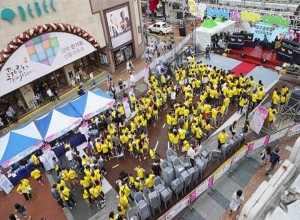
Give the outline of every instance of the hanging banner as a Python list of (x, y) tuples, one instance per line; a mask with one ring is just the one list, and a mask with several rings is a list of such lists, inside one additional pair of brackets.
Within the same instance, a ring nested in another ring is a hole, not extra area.
[(276, 25), (284, 27), (288, 28), (287, 27), (289, 26), (290, 22), (291, 21), (287, 21), (285, 18), (284, 19), (282, 15), (276, 15), (264, 14), (262, 20), (265, 24), (272, 25)]
[(220, 17), (225, 19), (229, 19), (229, 10), (227, 9), (223, 9), (213, 8), (209, 7), (208, 9), (207, 7), (206, 14), (209, 17)]
[(205, 15), (206, 5), (202, 3), (197, 3), (193, 0), (190, 0), (188, 1), (189, 11), (193, 16), (203, 19), (204, 15)]
[(252, 33), (254, 34), (254, 38), (259, 38), (260, 40), (264, 40), (264, 36), (266, 36), (268, 41), (269, 42), (273, 42), (277, 35), (278, 37), (283, 36), (285, 36), (283, 37), (289, 39), (290, 35), (288, 28), (282, 27), (274, 27), (274, 26), (262, 23), (256, 23), (252, 28)]
[(5, 193), (8, 194), (10, 193), (13, 188), (13, 186), (9, 179), (3, 174), (0, 174), (0, 186)]
[(286, 136), (289, 129), (290, 128), (286, 128), (282, 130), (275, 133), (270, 136), (268, 143), (270, 143), (283, 137)]
[(241, 10), (240, 17), (241, 21), (245, 21), (244, 20), (251, 22), (257, 22), (261, 20), (261, 18), (260, 14), (253, 12), (249, 12), (245, 10), (243, 10), (242, 12)]
[(267, 118), (268, 114), (268, 110), (261, 106), (260, 107), (259, 105), (254, 114), (254, 116), (250, 123), (250, 127), (255, 133), (259, 134), (262, 127), (265, 119)]
[(169, 220), (173, 219), (177, 215), (185, 208), (190, 204), (190, 198), (191, 197), (187, 196), (185, 197), (178, 203), (174, 206), (168, 211), (166, 213), (164, 216), (164, 218), (159, 218), (162, 219)]

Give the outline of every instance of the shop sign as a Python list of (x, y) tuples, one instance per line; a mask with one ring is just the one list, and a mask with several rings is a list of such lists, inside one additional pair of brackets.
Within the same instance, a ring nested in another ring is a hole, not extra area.
[(274, 25), (274, 24), (279, 26), (288, 27), (290, 23), (290, 21), (288, 21), (285, 19), (280, 15), (276, 15), (264, 14), (263, 19), (262, 17), (262, 21), (266, 24), (270, 25)]
[(241, 10), (240, 17), (242, 21), (245, 20), (251, 22), (256, 22), (261, 21), (261, 17), (260, 14), (253, 12), (249, 12), (245, 10), (243, 10), (242, 12)]
[(189, 8), (189, 12), (194, 16), (202, 19), (204, 17), (206, 8), (206, 4), (200, 3), (196, 3), (195, 0), (189, 0), (188, 2)]
[(5, 8), (1, 10), (1, 19), (7, 21), (12, 24), (14, 19), (16, 16), (16, 10), (19, 15), (22, 21), (26, 21), (27, 19), (27, 15), (28, 15), (32, 18), (38, 17), (42, 17), (43, 12), (49, 15), (50, 11), (48, 7), (50, 7), (53, 12), (56, 12), (56, 8), (54, 4), (54, 0), (44, 0), (39, 2), (38, 1), (34, 1), (34, 3), (27, 3), (27, 5), (23, 7), (22, 5), (17, 6), (17, 9)]
[(0, 72), (0, 96), (2, 96), (47, 74), (93, 52), (95, 49), (92, 44), (80, 37), (69, 33), (57, 32), (51, 32), (36, 37), (28, 41), (16, 50), (5, 63)]
[(208, 7), (210, 8), (207, 8), (206, 13), (206, 15), (211, 17), (216, 16), (214, 17), (219, 17), (227, 19), (229, 19), (229, 10), (225, 9), (212, 8)]

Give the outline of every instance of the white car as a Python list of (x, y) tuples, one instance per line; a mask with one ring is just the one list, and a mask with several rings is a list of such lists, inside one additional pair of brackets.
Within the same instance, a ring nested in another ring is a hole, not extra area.
[(172, 27), (165, 22), (156, 22), (156, 23), (149, 26), (148, 29), (149, 32), (153, 32), (161, 34), (166, 34), (171, 33), (173, 32)]

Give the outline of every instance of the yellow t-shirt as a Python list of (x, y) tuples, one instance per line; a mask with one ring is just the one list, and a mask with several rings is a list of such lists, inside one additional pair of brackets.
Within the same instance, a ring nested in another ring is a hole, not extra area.
[(219, 139), (220, 143), (224, 144), (226, 140), (227, 136), (226, 133), (221, 132), (218, 136), (218, 141)]
[(33, 170), (31, 173), (31, 177), (35, 178), (33, 179), (37, 179), (41, 176), (41, 172), (37, 169)]
[(137, 167), (134, 169), (137, 173), (137, 175), (141, 180), (144, 176), (144, 174), (145, 170), (142, 168)]

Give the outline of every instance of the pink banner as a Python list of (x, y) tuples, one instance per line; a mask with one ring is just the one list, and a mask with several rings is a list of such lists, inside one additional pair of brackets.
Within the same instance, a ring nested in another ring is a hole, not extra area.
[(213, 186), (214, 178), (215, 177), (211, 176), (208, 178), (208, 187), (212, 187)]
[(190, 195), (190, 202), (191, 202), (195, 201), (197, 197), (196, 190), (195, 190), (191, 192)]

